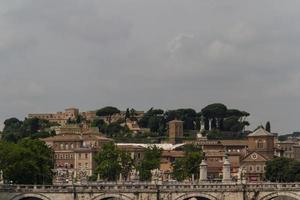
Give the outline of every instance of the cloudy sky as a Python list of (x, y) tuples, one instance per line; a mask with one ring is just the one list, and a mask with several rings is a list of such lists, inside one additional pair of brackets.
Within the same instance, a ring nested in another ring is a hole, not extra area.
[(133, 107), (140, 110), (155, 107), (166, 109), (190, 107), (199, 110), (209, 103), (220, 102), (232, 107), (251, 112), (250, 122), (253, 128), (270, 120), (273, 131), (283, 133), (299, 130), (300, 94), (300, 0), (294, 0), (173, 0), (26, 0), (0, 0), (0, 121), (13, 116), (23, 118), (27, 113), (60, 111), (69, 106), (75, 106), (83, 110), (90, 110), (108, 105), (117, 106), (122, 109)]

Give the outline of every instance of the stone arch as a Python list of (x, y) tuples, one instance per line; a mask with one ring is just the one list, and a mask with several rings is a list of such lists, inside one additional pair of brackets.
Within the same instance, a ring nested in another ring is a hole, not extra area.
[(11, 200), (21, 200), (27, 198), (34, 198), (42, 200), (51, 200), (50, 198), (45, 196), (46, 195), (39, 194), (27, 193), (23, 193), (25, 194), (20, 194), (13, 197)]
[(102, 194), (100, 195), (99, 195), (95, 197), (92, 199), (90, 200), (101, 200), (109, 198), (116, 198), (122, 200), (134, 200), (134, 198), (128, 196), (123, 194)]
[(200, 197), (205, 198), (211, 200), (218, 200), (218, 198), (210, 194), (202, 193), (187, 193), (183, 195), (182, 195), (175, 199), (176, 200), (182, 200), (194, 198), (202, 198)]
[(296, 200), (300, 200), (300, 195), (296, 193), (290, 192), (274, 192), (269, 194), (268, 194), (264, 196), (261, 198), (259, 199), (262, 200), (271, 200), (277, 197), (287, 197), (294, 198)]

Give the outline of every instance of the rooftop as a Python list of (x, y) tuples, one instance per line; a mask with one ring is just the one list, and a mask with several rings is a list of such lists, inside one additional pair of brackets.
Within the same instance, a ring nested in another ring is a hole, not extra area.
[(274, 135), (267, 131), (263, 128), (259, 127), (261, 128), (259, 128), (255, 131), (254, 132), (249, 134), (248, 137), (259, 136), (274, 136)]

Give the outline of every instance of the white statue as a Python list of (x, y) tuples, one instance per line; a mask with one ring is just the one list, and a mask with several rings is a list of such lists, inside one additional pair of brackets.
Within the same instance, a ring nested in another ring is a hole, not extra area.
[(4, 183), (3, 176), (3, 172), (4, 171), (0, 170), (0, 184), (3, 184)]

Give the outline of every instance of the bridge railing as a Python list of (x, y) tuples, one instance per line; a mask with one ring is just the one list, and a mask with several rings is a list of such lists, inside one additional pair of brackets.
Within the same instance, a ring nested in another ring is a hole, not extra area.
[(252, 183), (242, 184), (234, 182), (230, 183), (215, 183), (207, 182), (201, 183), (193, 182), (195, 183), (169, 182), (159, 183), (139, 182), (102, 182), (98, 183), (92, 183), (84, 185), (77, 184), (71, 185), (6, 185), (0, 184), (0, 192), (43, 192), (47, 193), (52, 192), (91, 192), (120, 191), (124, 192), (141, 191), (157, 191), (158, 189), (162, 191), (238, 191), (245, 190), (249, 191), (262, 190), (266, 190), (270, 191), (277, 190), (300, 190), (300, 183), (270, 183), (266, 182), (260, 183)]

